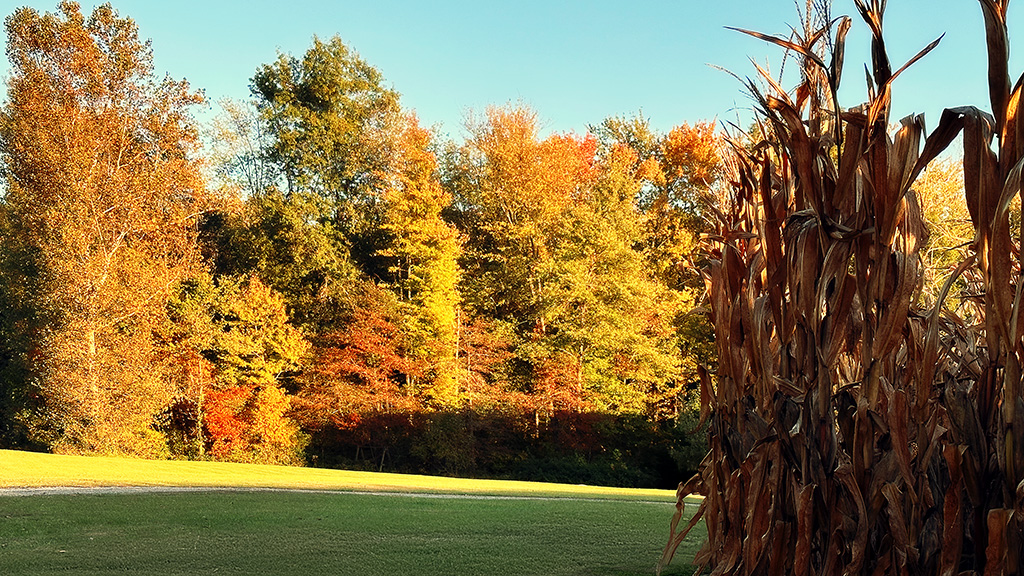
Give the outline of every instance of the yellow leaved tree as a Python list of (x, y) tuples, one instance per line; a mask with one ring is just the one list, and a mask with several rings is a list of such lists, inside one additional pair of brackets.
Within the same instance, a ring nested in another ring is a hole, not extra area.
[(152, 333), (165, 314), (164, 304), (171, 287), (199, 264), (193, 225), (205, 202), (204, 185), (194, 153), (198, 138), (187, 109), (202, 100), (185, 82), (154, 77), (150, 43), (139, 39), (135, 23), (103, 4), (86, 17), (75, 2), (62, 2), (55, 13), (42, 14), (30, 8), (19, 9), (6, 19), (7, 51), (12, 67), (7, 100), (0, 114), (0, 153), (6, 169), (6, 248), (32, 255), (19, 280), (33, 286), (38, 298), (33, 305), (39, 328), (32, 336), (30, 363), (44, 407), (34, 427), (35, 436), (56, 451), (157, 456), (167, 448), (162, 435), (153, 427), (153, 417), (167, 406), (172, 392), (158, 364)]

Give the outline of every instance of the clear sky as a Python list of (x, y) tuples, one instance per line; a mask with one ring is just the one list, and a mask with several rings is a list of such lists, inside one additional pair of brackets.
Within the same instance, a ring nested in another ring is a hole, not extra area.
[[(749, 118), (750, 103), (737, 80), (710, 65), (722, 66), (744, 77), (754, 73), (749, 57), (778, 69), (782, 51), (723, 27), (734, 26), (781, 34), (797, 23), (795, 0), (477, 0), (363, 0), (224, 1), (220, 0), (113, 0), (114, 7), (137, 22), (142, 37), (152, 38), (157, 72), (186, 78), (212, 100), (248, 97), (248, 82), (257, 66), (274, 60), (278, 51), (299, 55), (309, 46), (313, 34), (327, 39), (337, 34), (380, 72), (401, 95), (404, 107), (415, 109), (424, 125), (435, 125), (455, 139), (462, 136), (466, 111), (519, 100), (536, 109), (546, 130), (583, 132), (609, 115), (629, 115), (640, 111), (661, 131), (687, 120)], [(938, 48), (898, 80), (894, 92), (895, 113), (925, 112), (928, 127), (933, 128), (943, 107), (970, 104), (988, 109), (982, 16), (979, 2), (969, 0), (889, 0), (886, 16), (887, 41), (895, 69), (941, 33), (947, 34)], [(856, 15), (852, 0), (834, 0), (833, 15), (850, 14), (855, 20), (848, 47), (842, 103), (851, 107), (865, 98), (863, 66), (869, 57), (866, 28)], [(1024, 15), (1020, 2), (1010, 5), (1011, 47), (1015, 30), (1024, 39)], [(7, 0), (9, 14), (18, 4), (53, 12), (57, 2)], [(1024, 65), (1018, 54), (1010, 63), (1014, 81)], [(81, 1), (85, 13), (96, 3)], [(5, 61), (0, 74), (10, 74)]]

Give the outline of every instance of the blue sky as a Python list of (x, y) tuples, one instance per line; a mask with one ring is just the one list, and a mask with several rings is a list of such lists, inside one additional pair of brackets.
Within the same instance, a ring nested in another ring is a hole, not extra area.
[[(754, 73), (749, 57), (778, 69), (782, 51), (723, 27), (734, 26), (781, 34), (797, 23), (794, 0), (630, 0), (538, 0), (469, 2), (456, 0), (279, 1), (115, 0), (113, 6), (138, 22), (141, 36), (152, 38), (157, 71), (188, 79), (212, 100), (247, 97), (249, 79), (258, 65), (274, 60), (278, 51), (301, 55), (315, 34), (327, 39), (336, 34), (382, 72), (388, 83), (401, 93), (404, 107), (415, 109), (424, 125), (438, 125), (443, 133), (460, 139), (466, 111), (519, 100), (536, 109), (546, 130), (582, 132), (607, 116), (643, 113), (657, 129), (666, 130), (679, 123), (713, 118), (748, 121), (750, 104), (737, 80), (708, 64), (724, 67), (744, 76)], [(988, 109), (982, 17), (978, 2), (967, 0), (889, 0), (886, 24), (887, 40), (895, 68), (940, 34), (947, 33), (939, 47), (897, 81), (893, 97), (896, 115), (924, 111), (928, 126), (933, 128), (943, 107), (970, 104)], [(865, 98), (863, 65), (868, 59), (867, 29), (856, 16), (848, 48), (842, 104), (851, 107)], [(1024, 30), (1024, 15), (1018, 2), (1010, 7), (1011, 47), (1015, 30)], [(834, 0), (833, 14), (855, 14), (852, 0)], [(20, 4), (52, 12), (57, 2), (28, 1)], [(1021, 73), (1024, 61), (1018, 55), (1010, 62), (1013, 81)], [(86, 13), (95, 2), (82, 1)], [(6, 60), (0, 74), (9, 75)]]

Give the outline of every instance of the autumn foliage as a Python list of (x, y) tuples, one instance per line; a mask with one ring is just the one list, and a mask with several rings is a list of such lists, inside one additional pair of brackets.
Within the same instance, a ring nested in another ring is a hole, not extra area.
[[(7, 185), (0, 212), (0, 444), (72, 452), (350, 467), (660, 485), (696, 464), (673, 447), (692, 444), (698, 364), (710, 362), (710, 329), (693, 310), (702, 298), (692, 262), (705, 214), (706, 192), (722, 175), (714, 126), (701, 123), (658, 134), (641, 117), (608, 119), (584, 133), (543, 133), (536, 113), (523, 105), (495, 106), (468, 121), (468, 138), (448, 142), (423, 126), (378, 71), (338, 38), (315, 39), (301, 55), (283, 54), (253, 71), (250, 101), (221, 103), (222, 116), (203, 128), (189, 111), (203, 99), (187, 83), (156, 75), (151, 48), (130, 20), (104, 4), (86, 16), (74, 2), (61, 2), (54, 14), (20, 8), (5, 21), (12, 72), (0, 119), (0, 154)], [(208, 127), (208, 148), (200, 148), (200, 129)], [(628, 447), (629, 433), (638, 434), (640, 450)]]
[(40, 426), (47, 443), (59, 451), (160, 455), (162, 440), (151, 427), (152, 415), (171, 399), (151, 331), (164, 320), (163, 302), (175, 284), (200, 266), (194, 231), (195, 216), (207, 206), (205, 186), (194, 154), (199, 143), (186, 109), (201, 100), (185, 82), (154, 79), (149, 45), (138, 38), (134, 24), (104, 5), (86, 19), (75, 4), (63, 3), (59, 13), (42, 16), (25, 7), (7, 18), (8, 54), (16, 71), (8, 85), (8, 101), (0, 117), (0, 136), (7, 183), (3, 206), (7, 213), (6, 250), (23, 256), (7, 270), (9, 282), (26, 285), (33, 299), (33, 313), (22, 328), (34, 344), (26, 350), (39, 395), (46, 408)]

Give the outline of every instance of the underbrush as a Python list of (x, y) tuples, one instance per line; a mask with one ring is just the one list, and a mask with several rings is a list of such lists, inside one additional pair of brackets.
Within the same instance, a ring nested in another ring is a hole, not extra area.
[(314, 466), (468, 477), (510, 479), (626, 487), (671, 488), (694, 471), (707, 449), (694, 414), (676, 420), (651, 420), (641, 416), (614, 416), (609, 414), (562, 412), (542, 421), (529, 415), (460, 411), (412, 414), (380, 413), (360, 416), (357, 426), (313, 433), (309, 454), (310, 464)]

